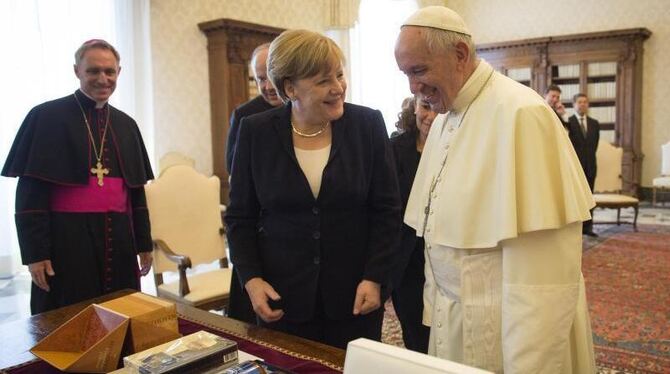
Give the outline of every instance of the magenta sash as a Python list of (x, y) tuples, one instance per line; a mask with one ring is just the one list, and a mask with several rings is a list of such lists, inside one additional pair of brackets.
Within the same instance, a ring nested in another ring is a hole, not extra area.
[(87, 186), (70, 186), (56, 185), (52, 188), (51, 199), (51, 211), (57, 212), (92, 213), (113, 212), (120, 212), (122, 213), (127, 211), (128, 197), (127, 189), (122, 178), (105, 177), (103, 186), (97, 185), (97, 177), (91, 175)]

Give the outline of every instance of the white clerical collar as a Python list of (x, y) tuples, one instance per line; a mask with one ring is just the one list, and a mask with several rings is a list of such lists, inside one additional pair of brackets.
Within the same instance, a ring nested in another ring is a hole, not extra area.
[(84, 91), (82, 89), (78, 90), (94, 102), (96, 103), (95, 108), (98, 109), (102, 108), (108, 102), (106, 101), (102, 102), (98, 102)]
[(452, 112), (462, 112), (475, 98), (484, 84), (485, 84), (490, 76), (493, 69), (487, 62), (480, 58), (477, 68), (475, 70), (458, 93), (454, 101)]

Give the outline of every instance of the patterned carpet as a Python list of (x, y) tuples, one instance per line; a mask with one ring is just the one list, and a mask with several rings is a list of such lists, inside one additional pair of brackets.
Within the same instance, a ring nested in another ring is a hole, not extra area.
[[(593, 331), (598, 374), (625, 374), (670, 373), (670, 226), (654, 225), (638, 225), (639, 231), (634, 233), (631, 226), (596, 225), (594, 229), (600, 236), (596, 238), (584, 237), (583, 273), (585, 277)], [(403, 347), (402, 332), (391, 302), (387, 301), (385, 314), (382, 341), (388, 344)]]
[(585, 278), (594, 339), (597, 364), (603, 368), (611, 369), (610, 373), (670, 373), (670, 226), (643, 225), (636, 234), (630, 228), (614, 227), (602, 235), (604, 241), (586, 249), (583, 259), (583, 271)]
[(404, 348), (404, 344), (402, 338), (402, 330), (391, 301), (389, 297), (389, 300), (385, 304), (385, 311), (382, 330), (382, 342), (392, 345)]

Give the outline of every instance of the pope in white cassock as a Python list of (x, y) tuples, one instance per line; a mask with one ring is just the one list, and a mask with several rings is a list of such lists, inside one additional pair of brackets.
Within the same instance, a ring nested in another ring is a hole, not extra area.
[(429, 353), (450, 360), (500, 373), (595, 373), (592, 338), (581, 267), (582, 221), (590, 219), (589, 209), (595, 205), (588, 185), (570, 141), (554, 113), (536, 92), (494, 71), (490, 65), (477, 57), (470, 32), (459, 15), (445, 7), (431, 6), (419, 10), (405, 21), (397, 41), (395, 53), (398, 66), (408, 76), (411, 91), (430, 103), (433, 110), (440, 113), (433, 124), (425, 146), (408, 203), (405, 220), (426, 242), (426, 285), (424, 291), (424, 323), (431, 326)]

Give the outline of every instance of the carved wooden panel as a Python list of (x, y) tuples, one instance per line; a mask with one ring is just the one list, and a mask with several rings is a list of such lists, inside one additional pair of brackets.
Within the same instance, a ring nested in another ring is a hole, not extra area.
[(220, 19), (201, 23), (198, 28), (208, 37), (208, 55), (210, 86), (210, 96), (213, 163), (213, 171), (221, 180), (221, 200), (224, 204), (228, 204), (228, 193), (229, 189), (228, 174), (225, 165), (226, 144), (229, 126), (229, 119), (232, 112), (239, 105), (249, 100), (249, 65), (252, 51), (260, 44), (271, 41), (284, 30), (278, 28), (229, 19)]

